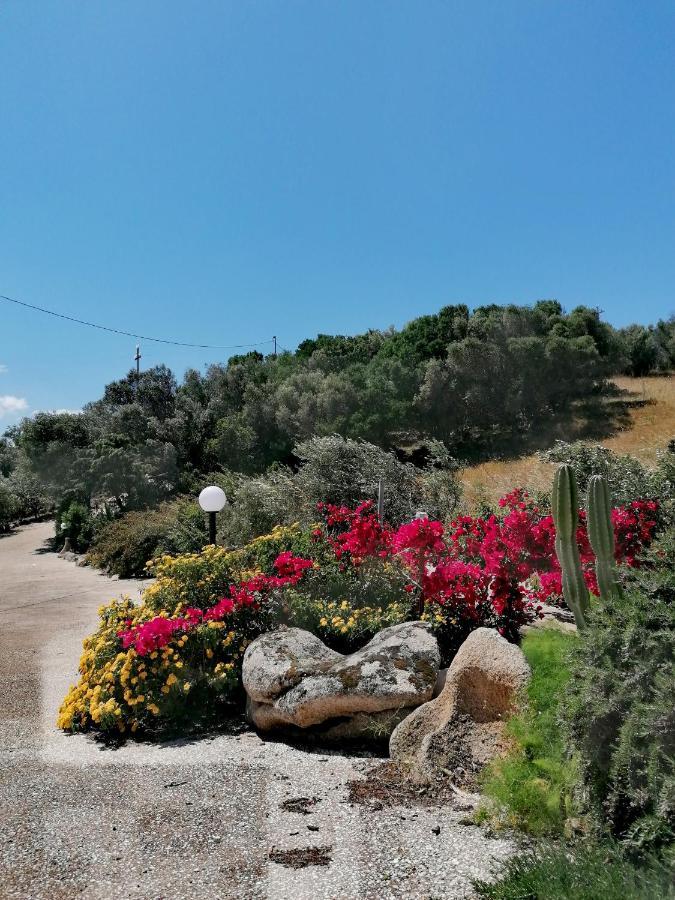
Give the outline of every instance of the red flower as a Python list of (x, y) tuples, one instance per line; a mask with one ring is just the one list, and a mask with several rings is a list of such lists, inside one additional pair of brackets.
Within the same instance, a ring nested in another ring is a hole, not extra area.
[(392, 543), (392, 549), (398, 553), (408, 551), (416, 552), (441, 551), (445, 549), (443, 539), (444, 529), (442, 523), (424, 518), (419, 518), (399, 527), (393, 536)]

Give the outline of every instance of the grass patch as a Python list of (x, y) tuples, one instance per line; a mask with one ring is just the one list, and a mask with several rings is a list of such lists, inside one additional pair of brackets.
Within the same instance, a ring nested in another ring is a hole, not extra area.
[(496, 883), (476, 882), (474, 887), (479, 897), (491, 900), (601, 900), (672, 900), (675, 896), (671, 869), (660, 861), (649, 859), (636, 865), (622, 855), (618, 849), (610, 845), (592, 845), (570, 850), (560, 847), (551, 847), (518, 856), (508, 861)]
[[(668, 375), (637, 378), (623, 376), (613, 379), (616, 386), (628, 393), (622, 399), (628, 403), (629, 423), (612, 434), (600, 439), (601, 444), (617, 454), (630, 454), (636, 457), (646, 466), (652, 467), (657, 463), (658, 453), (664, 450), (675, 433), (675, 377)], [(492, 460), (464, 469), (461, 480), (464, 494), (464, 505), (470, 510), (482, 502), (493, 504), (516, 485), (524, 487), (532, 493), (550, 492), (555, 465), (540, 460), (534, 452), (514, 459)], [(573, 440), (574, 436), (569, 432), (566, 439)]]
[(500, 827), (512, 827), (533, 835), (558, 835), (562, 833), (565, 819), (574, 813), (572, 795), (577, 779), (576, 767), (566, 754), (558, 719), (558, 708), (570, 677), (567, 656), (577, 639), (575, 635), (551, 628), (531, 630), (523, 640), (522, 649), (532, 669), (532, 677), (527, 690), (527, 706), (522, 712), (512, 717), (507, 724), (507, 731), (513, 740), (512, 750), (505, 756), (495, 761), (485, 772), (482, 783), (484, 801), (478, 813), (478, 819)]

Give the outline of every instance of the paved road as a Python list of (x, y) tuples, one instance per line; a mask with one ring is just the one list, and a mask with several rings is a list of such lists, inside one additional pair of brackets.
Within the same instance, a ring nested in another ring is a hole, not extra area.
[[(59, 702), (74, 679), (83, 638), (95, 627), (97, 606), (122, 592), (138, 598), (139, 582), (116, 581), (43, 551), (53, 525), (43, 523), (27, 526), (0, 541), (0, 899), (36, 900), (80, 897), (182, 900), (220, 898), (250, 900), (378, 900), (382, 898), (456, 898), (470, 896), (470, 877), (487, 875), (495, 862), (513, 851), (508, 841), (489, 839), (476, 827), (461, 824), (462, 811), (448, 807), (439, 810), (392, 808), (376, 812), (346, 802), (347, 782), (362, 775), (373, 761), (340, 755), (312, 753), (261, 740), (255, 733), (157, 745), (131, 743), (118, 750), (104, 749), (88, 736), (65, 736), (53, 727)], [(271, 849), (329, 847), (330, 865), (292, 869), (269, 861)], [(318, 797), (311, 816), (281, 810), (279, 804), (293, 797)]]

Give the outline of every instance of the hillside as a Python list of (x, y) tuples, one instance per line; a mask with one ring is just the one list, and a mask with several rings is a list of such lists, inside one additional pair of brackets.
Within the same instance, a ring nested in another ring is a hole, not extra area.
[[(675, 376), (671, 375), (638, 377), (618, 376), (612, 381), (623, 392), (620, 397), (607, 401), (611, 404), (622, 404), (628, 422), (598, 442), (614, 452), (633, 455), (649, 467), (656, 462), (658, 452), (664, 450), (669, 441), (675, 438)], [(512, 459), (492, 460), (465, 469), (462, 478), (465, 494), (465, 502), (470, 506), (480, 499), (485, 498), (493, 502), (517, 485), (533, 491), (549, 489), (555, 465), (541, 461), (535, 453)]]

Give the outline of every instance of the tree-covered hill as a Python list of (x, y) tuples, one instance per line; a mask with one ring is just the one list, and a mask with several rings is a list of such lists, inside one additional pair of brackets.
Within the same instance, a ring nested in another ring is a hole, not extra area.
[(574, 423), (598, 415), (610, 376), (622, 371), (638, 373), (675, 364), (675, 326), (672, 319), (649, 329), (637, 325), (619, 332), (602, 320), (598, 310), (580, 306), (567, 315), (556, 300), (543, 300), (531, 307), (490, 305), (471, 311), (462, 305), (444, 307), (436, 314), (416, 318), (400, 330), (372, 331), (354, 336), (321, 336), (303, 341), (296, 351), (264, 356), (257, 352), (234, 357), (201, 373), (190, 369), (179, 384), (169, 368), (158, 366), (107, 385), (101, 398), (88, 404), (81, 414), (41, 413), (10, 429), (0, 448), (5, 493), (12, 478), (39, 479), (56, 502), (79, 500), (87, 506), (97, 499), (113, 500), (119, 510), (144, 508), (192, 485), (195, 475), (222, 470), (252, 474), (263, 472), (274, 464), (297, 464), (292, 448), (299, 442), (315, 436), (337, 434), (392, 449), (445, 445), (443, 453), (475, 460), (549, 442)]

